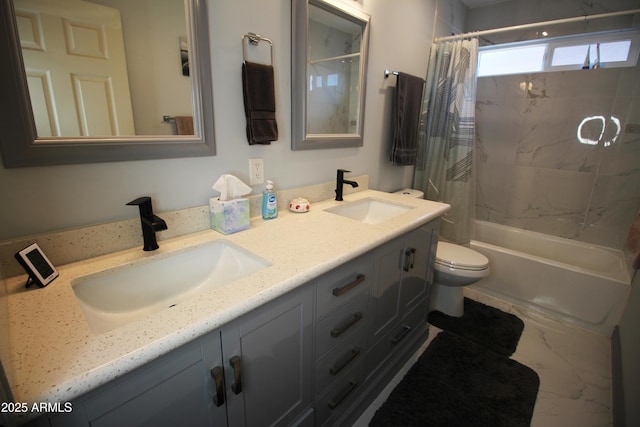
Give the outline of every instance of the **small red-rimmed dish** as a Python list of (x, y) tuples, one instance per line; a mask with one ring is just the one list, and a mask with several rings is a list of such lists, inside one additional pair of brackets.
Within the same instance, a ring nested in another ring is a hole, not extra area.
[(310, 209), (310, 204), (308, 200), (304, 198), (298, 198), (291, 200), (289, 204), (289, 210), (293, 212), (304, 213), (304, 212), (308, 212)]

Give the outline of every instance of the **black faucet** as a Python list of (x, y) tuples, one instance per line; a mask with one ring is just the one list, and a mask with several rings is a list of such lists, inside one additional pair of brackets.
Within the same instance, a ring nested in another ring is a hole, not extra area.
[(155, 232), (168, 229), (167, 225), (165, 221), (153, 213), (151, 198), (147, 196), (145, 197), (140, 197), (126, 204), (127, 205), (137, 205), (139, 209), (143, 235), (144, 244), (143, 249), (145, 251), (152, 251), (159, 248)]
[(338, 169), (337, 172), (336, 194), (335, 201), (343, 201), (343, 184), (349, 184), (354, 188), (358, 187), (358, 183), (354, 181), (346, 180), (344, 178), (344, 173), (348, 173), (352, 171)]

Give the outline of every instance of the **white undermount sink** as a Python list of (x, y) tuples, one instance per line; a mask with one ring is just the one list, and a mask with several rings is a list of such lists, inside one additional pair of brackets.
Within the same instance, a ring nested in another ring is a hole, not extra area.
[(348, 203), (342, 205), (326, 209), (324, 211), (370, 224), (378, 224), (413, 209), (413, 207), (397, 203), (391, 201), (373, 198), (366, 198)]
[(217, 240), (200, 246), (140, 261), (134, 264), (115, 268), (72, 280), (71, 285), (92, 330), (98, 333), (105, 332), (149, 315), (172, 307), (206, 292), (257, 272), (271, 265), (271, 263), (225, 240)]

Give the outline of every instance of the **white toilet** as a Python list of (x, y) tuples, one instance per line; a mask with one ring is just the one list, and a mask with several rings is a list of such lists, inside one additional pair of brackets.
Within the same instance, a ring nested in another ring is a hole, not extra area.
[[(463, 287), (475, 283), (489, 274), (489, 260), (483, 255), (471, 249), (458, 245), (439, 240), (437, 248), (434, 275), (434, 282), (431, 290), (430, 305), (430, 311), (436, 310), (453, 317), (461, 317), (464, 313), (464, 304)], [(423, 192), (411, 189), (404, 189), (395, 193), (402, 194), (410, 197), (423, 198)]]
[(461, 317), (464, 313), (464, 304), (463, 287), (475, 283), (489, 274), (489, 260), (483, 255), (471, 249), (451, 243), (440, 241), (437, 247), (434, 275), (434, 282), (431, 289), (430, 306), (430, 311), (436, 310), (450, 316)]

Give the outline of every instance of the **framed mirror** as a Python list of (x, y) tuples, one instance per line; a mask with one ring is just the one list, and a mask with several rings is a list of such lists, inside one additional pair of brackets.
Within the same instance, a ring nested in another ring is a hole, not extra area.
[[(0, 7), (0, 56), (6, 61), (0, 70), (0, 148), (5, 168), (66, 164), (204, 156), (215, 155), (212, 81), (209, 38), (207, 0), (10, 0), (4, 0)], [(75, 15), (90, 7), (85, 15)], [(63, 54), (50, 60), (50, 55)], [(143, 17), (146, 23), (134, 20)]]
[(298, 150), (362, 146), (364, 117), (366, 71), (370, 15), (339, 0), (292, 0), (292, 74), (293, 78), (292, 99), (292, 150)]

